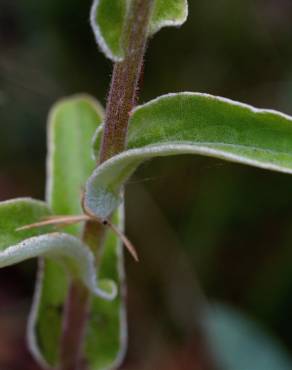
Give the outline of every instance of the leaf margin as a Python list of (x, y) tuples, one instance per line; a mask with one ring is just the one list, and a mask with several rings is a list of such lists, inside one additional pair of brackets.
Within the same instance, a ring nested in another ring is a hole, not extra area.
[(159, 24), (153, 25), (151, 23), (153, 23), (154, 22), (150, 22), (150, 24), (149, 34), (152, 36), (156, 34), (158, 32), (163, 28), (168, 27), (179, 27), (183, 25), (186, 21), (188, 17), (189, 11), (189, 7), (188, 0), (179, 0), (183, 2), (182, 3), (183, 8), (183, 12), (181, 17), (174, 20), (169, 19), (162, 21), (159, 22)]
[[(115, 54), (114, 53), (108, 45), (96, 20), (97, 13), (99, 5), (101, 0), (94, 0), (91, 7), (90, 14), (90, 23), (95, 39), (96, 42), (101, 51), (102, 52), (103, 52), (106, 57), (116, 63), (119, 62), (123, 61), (124, 57), (124, 51), (120, 51), (119, 55)], [(126, 7), (128, 2), (126, 0)]]

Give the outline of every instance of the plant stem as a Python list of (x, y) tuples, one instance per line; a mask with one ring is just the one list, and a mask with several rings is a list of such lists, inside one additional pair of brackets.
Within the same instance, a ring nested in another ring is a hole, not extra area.
[(89, 311), (89, 294), (87, 288), (83, 284), (78, 281), (74, 280), (71, 284), (64, 312), (64, 317), (62, 338), (61, 345), (61, 370), (80, 370), (82, 359), (82, 348), (86, 324)]
[(131, 7), (125, 29), (124, 34), (125, 56), (124, 60), (115, 64), (107, 104), (104, 132), (100, 154), (100, 163), (125, 149), (128, 124), (130, 113), (135, 105), (137, 89), (142, 67), (144, 54), (145, 53), (149, 22), (154, 2), (153, 0), (132, 0)]
[[(83, 345), (87, 320), (88, 319), (91, 295), (87, 288), (78, 280), (73, 280), (71, 283), (69, 292), (64, 312), (64, 317), (61, 344), (61, 363), (60, 370), (82, 370), (83, 350)], [(92, 251), (96, 254), (98, 248), (103, 245), (104, 235), (104, 228), (102, 225), (95, 222), (88, 221), (85, 225), (83, 235), (83, 241), (89, 246)]]
[[(101, 163), (125, 149), (128, 123), (130, 113), (135, 104), (138, 82), (140, 77), (146, 45), (149, 22), (154, 0), (132, 0), (129, 11), (127, 22), (125, 23), (123, 39), (125, 54), (124, 60), (115, 64), (108, 99), (106, 110), (105, 126), (101, 148), (99, 162)], [(69, 294), (64, 312), (64, 316), (63, 329), (61, 343), (61, 361), (60, 370), (81, 370), (82, 366), (82, 357), (84, 337), (88, 315), (90, 302), (90, 293), (79, 281), (72, 281)], [(101, 225), (91, 222), (86, 222), (84, 230), (83, 240), (92, 250), (96, 254), (97, 250), (102, 248), (105, 232), (105, 228)]]

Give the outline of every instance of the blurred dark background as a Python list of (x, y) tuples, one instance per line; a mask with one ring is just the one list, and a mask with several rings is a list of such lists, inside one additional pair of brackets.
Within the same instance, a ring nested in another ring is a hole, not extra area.
[[(137, 265), (128, 259), (130, 342), (124, 370), (195, 370), (204, 368), (198, 359), (204, 357), (200, 335), (197, 328), (202, 304), (216, 302), (227, 304), (246, 314), (279, 342), (287, 352), (292, 354), (292, 177), (202, 157), (182, 156), (178, 158), (154, 160), (143, 165), (129, 182), (127, 189), (127, 233), (139, 250), (142, 262)], [(45, 184), (46, 117), (50, 107), (58, 98), (78, 92), (89, 92), (105, 103), (112, 66), (97, 49), (88, 21), (91, 0), (0, 0), (0, 200), (21, 196), (32, 196), (43, 200)], [(253, 104), (260, 107), (278, 109), (292, 115), (292, 0), (189, 0), (190, 14), (188, 21), (180, 30), (165, 29), (157, 34), (148, 47), (140, 101), (144, 102), (163, 93), (188, 90), (211, 93)], [(0, 370), (38, 370), (26, 349), (24, 340), (26, 319), (31, 300), (35, 270), (35, 261), (0, 271)]]

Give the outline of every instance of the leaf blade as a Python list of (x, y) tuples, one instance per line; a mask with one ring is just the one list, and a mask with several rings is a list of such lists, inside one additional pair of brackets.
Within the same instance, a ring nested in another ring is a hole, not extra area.
[(29, 198), (17, 198), (1, 202), (0, 203), (0, 252), (5, 250), (9, 246), (20, 242), (27, 238), (38, 235), (50, 229), (46, 228), (21, 231), (17, 232), (16, 229), (30, 223), (36, 222), (45, 217), (51, 215), (51, 211), (45, 202), (40, 201)]
[[(35, 257), (46, 257), (46, 267), (50, 269), (43, 277), (47, 279), (47, 285), (43, 288), (39, 281), (32, 311), (30, 316), (28, 336), (31, 349), (37, 359), (44, 365), (58, 355), (58, 346), (56, 334), (60, 335), (61, 319), (60, 305), (65, 301), (69, 281), (67, 273), (72, 274), (83, 282), (92, 293), (104, 299), (113, 299), (116, 293), (116, 287), (111, 283), (103, 279), (97, 284), (95, 258), (89, 248), (78, 239), (68, 234), (60, 233), (39, 234), (43, 232), (49, 232), (48, 228), (32, 229), (19, 232), (14, 230), (24, 224), (34, 222), (51, 214), (46, 203), (28, 198), (21, 198), (0, 202), (0, 269)], [(57, 313), (50, 308), (46, 322), (49, 326), (49, 331), (52, 335), (50, 342), (41, 336), (48, 333), (47, 326), (37, 320), (37, 313), (39, 309), (43, 309), (41, 300), (43, 293), (50, 297), (44, 306), (59, 307), (57, 316), (51, 317)], [(47, 350), (42, 352), (39, 348), (40, 344), (45, 346)], [(38, 323), (43, 327), (36, 330)], [(105, 282), (108, 289), (104, 292)], [(50, 355), (46, 359), (43, 353)]]
[[(89, 175), (95, 167), (95, 162), (92, 157), (90, 149), (93, 134), (103, 118), (103, 110), (97, 101), (93, 98), (85, 94), (81, 94), (63, 99), (55, 104), (49, 113), (48, 126), (48, 138), (47, 181), (46, 198), (54, 214), (58, 215), (78, 215), (82, 213), (81, 203), (82, 189)], [(76, 235), (80, 233), (80, 226), (71, 226), (65, 230)]]
[(124, 51), (122, 47), (121, 38), (124, 22), (127, 12), (127, 1), (107, 0), (95, 0), (92, 6), (90, 16), (91, 26), (94, 33), (97, 44), (106, 57), (116, 62), (123, 60), (124, 56)]
[[(81, 207), (81, 192), (87, 178), (95, 166), (91, 153), (91, 143), (93, 134), (103, 118), (103, 111), (96, 99), (84, 94), (79, 94), (61, 100), (54, 105), (49, 113), (48, 126), (47, 182), (46, 197), (55, 215), (78, 215), (83, 213)], [(40, 263), (37, 283), (28, 328), (28, 337), (30, 342), (35, 344), (32, 346), (34, 355), (39, 362), (48, 364), (55, 367), (59, 360), (59, 345), (62, 327), (62, 310), (67, 298), (70, 281), (64, 272), (64, 268), (56, 261), (45, 257)], [(63, 228), (69, 233), (80, 238), (82, 230), (82, 224)]]
[[(259, 109), (227, 99), (206, 94), (192, 93), (167, 94), (135, 109), (131, 115), (128, 138), (128, 146), (129, 150), (109, 160), (94, 171), (86, 186), (85, 206), (98, 217), (106, 218), (121, 201), (120, 192), (121, 186), (144, 160), (160, 156), (165, 156), (181, 154), (195, 154), (204, 155), (286, 173), (292, 173), (292, 117), (279, 112)], [(99, 146), (100, 134), (96, 136), (95, 145)]]
[(154, 7), (152, 18), (150, 24), (150, 28), (149, 33), (152, 35), (159, 31), (161, 29), (168, 26), (173, 26), (177, 27), (182, 25), (186, 21), (188, 14), (188, 4), (187, 0), (156, 0)]
[[(55, 283), (57, 280), (58, 293), (56, 298), (56, 289), (54, 286), (53, 296), (59, 305), (66, 296), (65, 292), (68, 288), (69, 279), (65, 272), (69, 273), (82, 281), (93, 294), (108, 300), (114, 299), (116, 292), (116, 287), (111, 281), (107, 282), (107, 290), (104, 291), (105, 281), (101, 281), (98, 285), (93, 253), (80, 240), (68, 234), (58, 233), (52, 233), (32, 237), (7, 248), (0, 253), (0, 268), (8, 266), (36, 257), (45, 257), (49, 263), (50, 268), (58, 269), (58, 274), (53, 273)], [(48, 302), (50, 306), (49, 313), (50, 320), (42, 321), (38, 321), (39, 311), (42, 305), (43, 292), (47, 292), (43, 288), (43, 280), (39, 280), (29, 320), (27, 336), (30, 349), (37, 360), (44, 366), (55, 365), (57, 361), (58, 351), (58, 338), (61, 333), (61, 329), (60, 308), (58, 307), (59, 314), (52, 319), (52, 309), (55, 305), (54, 300), (52, 303), (51, 295)], [(47, 340), (48, 324), (50, 329), (54, 328), (53, 335), (53, 342)], [(57, 277), (62, 272), (63, 280)], [(52, 282), (50, 278), (49, 283), (52, 289)]]
[(75, 276), (82, 281), (87, 288), (94, 294), (106, 299), (113, 299), (116, 294), (116, 291), (114, 286), (109, 287), (109, 292), (105, 292), (98, 287), (96, 283), (95, 262), (94, 264), (95, 259), (92, 253), (88, 247), (78, 239), (68, 234), (55, 232), (55, 233), (44, 234), (26, 239), (16, 244), (12, 245), (1, 251), (0, 256), (0, 268), (7, 267), (32, 258), (39, 257), (46, 257), (62, 261), (71, 274)]
[[(106, 240), (104, 250), (99, 252), (100, 265), (98, 271), (99, 282), (110, 279), (115, 282), (118, 289), (118, 296), (110, 302), (96, 296), (92, 296), (92, 306), (90, 312), (89, 330), (86, 336), (86, 358), (91, 370), (100, 370), (107, 366), (120, 361), (126, 345), (126, 341), (120, 337), (120, 328), (125, 325), (125, 319), (121, 314), (124, 303), (121, 294), (121, 290), (124, 284), (120, 279), (119, 271), (123, 270), (120, 243), (116, 236), (110, 233)], [(41, 364), (48, 364), (54, 367), (58, 365), (59, 359), (59, 344), (62, 327), (62, 309), (66, 300), (70, 282), (63, 269), (57, 261), (46, 258), (40, 264), (38, 281), (28, 327), (28, 336), (34, 356)], [(81, 213), (79, 190), (80, 184), (84, 183), (95, 165), (95, 161), (91, 157), (91, 143), (93, 134), (101, 118), (92, 120), (88, 125), (86, 137), (80, 137), (80, 127), (84, 121), (75, 123), (72, 119), (66, 120), (67, 114), (64, 119), (58, 121), (58, 125), (66, 125), (65, 135), (68, 129), (73, 130), (77, 127), (79, 137), (76, 145), (67, 145), (65, 158), (74, 154), (81, 144), (84, 148), (87, 163), (83, 172), (77, 169), (77, 173), (82, 175), (72, 181), (71, 197), (66, 197), (59, 202), (60, 194), (60, 188), (65, 192), (66, 177), (71, 178), (72, 173), (70, 165), (61, 163), (56, 174), (57, 165), (50, 165), (49, 177), (51, 176), (48, 194), (48, 200), (56, 214), (69, 215)], [(59, 140), (55, 143), (49, 142), (48, 164), (63, 159), (59, 146), (65, 146), (65, 141)], [(77, 110), (83, 95), (64, 100), (72, 111), (72, 105), (78, 105), (73, 110)], [(88, 109), (93, 110), (89, 117), (95, 116), (95, 102), (90, 98)], [(71, 234), (80, 236), (80, 228), (66, 228)], [(63, 101), (54, 108), (63, 111)], [(55, 182), (55, 177), (59, 176), (61, 170), (61, 179)], [(80, 161), (74, 160), (74, 170)], [(121, 220), (117, 217), (116, 222), (120, 225)], [(55, 155), (56, 151), (60, 154), (57, 159)], [(64, 135), (64, 130), (62, 126), (61, 135)], [(103, 330), (99, 330), (101, 322)], [(52, 139), (52, 126), (50, 130)], [(94, 320), (98, 317), (99, 321)]]

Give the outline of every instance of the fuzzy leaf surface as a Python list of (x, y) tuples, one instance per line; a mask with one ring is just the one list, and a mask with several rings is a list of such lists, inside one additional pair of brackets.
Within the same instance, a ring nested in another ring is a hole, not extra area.
[[(44, 202), (33, 200), (29, 198), (20, 198), (6, 201), (0, 203), (0, 268), (10, 266), (35, 257), (45, 257), (55, 262), (66, 277), (68, 273), (72, 274), (82, 281), (94, 295), (108, 299), (113, 299), (116, 294), (115, 286), (109, 281), (101, 281), (101, 285), (97, 286), (96, 280), (95, 261), (94, 256), (87, 246), (82, 243), (79, 239), (64, 233), (53, 233), (38, 235), (48, 230), (48, 228), (36, 229), (32, 229), (21, 231), (17, 231), (16, 229), (25, 225), (33, 223), (51, 214), (50, 210)], [(30, 336), (30, 344), (33, 351), (36, 351), (36, 347), (34, 337)], [(32, 314), (36, 314), (34, 310)]]
[(271, 338), (251, 320), (240, 313), (229, 307), (217, 304), (208, 311), (207, 319), (204, 324), (206, 329), (210, 345), (220, 368), (227, 370), (245, 370), (249, 369), (258, 370), (288, 370), (292, 368), (292, 360), (278, 342)]
[[(122, 37), (124, 24), (127, 18), (128, 10), (131, 0), (95, 0), (91, 10), (91, 25), (95, 35), (96, 41), (100, 48), (108, 58), (114, 61), (121, 61), (124, 57), (124, 51), (122, 45)], [(165, 26), (179, 26), (185, 22), (188, 14), (188, 5), (187, 0), (155, 0), (153, 12), (149, 27), (149, 36), (155, 33)]]
[[(47, 201), (55, 215), (77, 215), (82, 213), (81, 206), (81, 192), (89, 173), (94, 169), (95, 163), (91, 156), (90, 150), (92, 135), (102, 120), (102, 108), (92, 97), (85, 95), (77, 95), (61, 100), (54, 105), (49, 113), (48, 128), (47, 182), (46, 195)], [(67, 297), (70, 282), (61, 264), (54, 260), (46, 258), (39, 261), (39, 270), (29, 328), (28, 333), (29, 338), (34, 338), (29, 341), (34, 343), (33, 350), (34, 355), (42, 364), (46, 363), (53, 367), (59, 362), (59, 346), (62, 328), (62, 310)], [(81, 236), (82, 228), (79, 224), (65, 227), (65, 231), (77, 237)]]
[[(63, 100), (55, 105), (50, 114), (48, 129), (49, 133), (48, 152), (48, 176), (47, 199), (55, 214), (68, 215), (81, 214), (81, 192), (86, 180), (95, 167), (95, 162), (91, 154), (92, 136), (102, 119), (102, 110), (97, 102), (92, 98), (85, 95), (78, 95)], [(116, 298), (110, 301), (96, 295), (92, 296), (92, 305), (90, 313), (90, 321), (86, 338), (86, 359), (90, 370), (99, 370), (118, 362), (122, 355), (126, 341), (120, 340), (121, 334), (120, 328), (124, 328), (125, 322), (122, 306), (121, 291), (123, 285), (119, 275), (122, 270), (121, 246), (115, 235), (108, 234), (104, 250), (98, 252), (98, 277), (100, 282), (105, 284), (104, 288), (114, 288), (106, 282), (110, 279), (115, 281), (118, 290)], [(33, 353), (40, 363), (54, 367), (59, 364), (59, 345), (62, 328), (62, 310), (67, 297), (70, 281), (61, 263), (50, 258), (43, 258), (40, 262), (38, 279), (29, 326), (28, 335)], [(81, 238), (81, 225), (65, 227), (66, 232)]]
[(155, 3), (153, 12), (150, 24), (150, 29), (149, 31), (150, 35), (154, 34), (164, 27), (169, 26), (180, 26), (186, 21), (188, 14), (188, 4), (187, 0), (156, 0)]
[[(58, 244), (66, 255), (56, 258), (52, 258), (52, 252), (44, 254), (45, 258), (40, 261), (39, 270), (39, 277), (35, 293), (33, 306), (31, 311), (28, 329), (28, 337), (30, 349), (41, 365), (55, 367), (59, 362), (59, 343), (62, 326), (62, 310), (67, 297), (70, 281), (69, 276), (64, 269), (63, 259), (66, 258), (66, 265), (70, 262), (66, 253), (66, 248), (75, 255), (77, 266), (71, 266), (72, 270), (80, 276), (93, 295), (90, 311), (90, 316), (85, 341), (85, 358), (91, 370), (99, 370), (106, 369), (113, 364), (119, 364), (123, 357), (127, 343), (125, 310), (124, 305), (124, 280), (122, 252), (122, 247), (116, 236), (111, 233), (108, 234), (104, 250), (100, 257), (101, 261), (98, 272), (98, 287), (95, 282), (96, 278), (95, 257), (86, 245), (76, 238), (67, 234), (57, 234), (61, 239), (62, 244)], [(52, 241), (52, 246), (57, 246), (58, 238)]]
[(0, 268), (6, 267), (36, 257), (48, 257), (59, 261), (63, 264), (65, 269), (82, 281), (93, 294), (98, 295), (105, 299), (113, 299), (116, 294), (116, 287), (109, 281), (101, 281), (101, 288), (96, 283), (96, 277), (94, 257), (89, 248), (78, 239), (65, 233), (48, 233), (26, 239), (18, 243), (5, 248), (0, 253)]
[[(251, 106), (232, 101), (227, 99), (199, 93), (179, 93), (163, 96), (137, 108), (133, 111), (130, 121), (128, 140), (128, 150), (110, 159), (96, 169), (87, 183), (85, 201), (86, 207), (98, 217), (105, 218), (114, 210), (121, 201), (120, 192), (121, 186), (143, 161), (156, 157), (183, 154), (199, 154), (267, 169), (292, 174), (292, 118), (282, 113), (270, 110), (257, 109)], [(101, 130), (96, 135), (95, 146), (99, 146)]]
[(29, 198), (18, 198), (1, 202), (0, 203), (0, 252), (4, 251), (9, 247), (31, 237), (36, 236), (49, 230), (48, 228), (36, 229), (32, 229), (20, 231), (16, 231), (17, 228), (37, 222), (43, 218), (51, 215), (51, 211), (45, 202), (40, 201)]
[[(54, 105), (49, 115), (48, 126), (48, 155), (47, 162), (48, 166), (46, 195), (47, 201), (51, 208), (53, 213), (58, 215), (77, 215), (82, 214), (81, 203), (82, 192), (86, 181), (89, 175), (95, 167), (95, 162), (92, 157), (90, 150), (92, 138), (95, 131), (102, 121), (103, 117), (103, 110), (99, 103), (92, 97), (85, 95), (77, 95), (72, 97), (66, 98)], [(76, 235), (80, 235), (80, 225), (67, 227), (66, 231)]]

